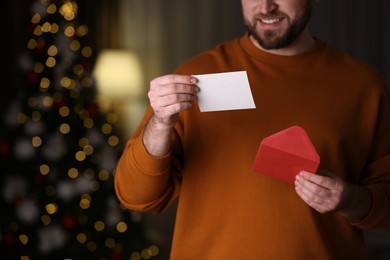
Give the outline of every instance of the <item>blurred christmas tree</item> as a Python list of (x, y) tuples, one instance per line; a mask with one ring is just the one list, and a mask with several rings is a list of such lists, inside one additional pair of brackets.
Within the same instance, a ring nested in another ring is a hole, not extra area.
[(95, 84), (91, 72), (93, 52), (91, 48), (83, 45), (83, 40), (88, 32), (87, 26), (77, 23), (77, 2), (68, 0), (41, 0), (31, 2), (32, 17), (28, 29), (28, 38), (26, 51), (19, 63), (25, 85), (12, 99), (1, 123), (0, 142), (0, 152), (2, 164), (0, 204), (1, 208), (0, 259), (148, 259), (159, 252), (156, 246), (149, 246), (143, 231), (141, 215), (124, 210), (116, 198), (113, 187), (113, 173), (122, 148), (123, 141), (115, 126), (116, 117), (114, 113), (102, 112), (96, 102)]

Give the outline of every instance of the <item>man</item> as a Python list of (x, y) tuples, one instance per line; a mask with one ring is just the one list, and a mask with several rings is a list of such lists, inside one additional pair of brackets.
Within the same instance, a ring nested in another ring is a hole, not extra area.
[[(129, 209), (157, 213), (165, 210), (178, 198), (178, 206), (171, 255), (171, 259), (365, 259), (363, 228), (390, 228), (390, 101), (388, 89), (371, 67), (311, 36), (308, 27), (311, 11), (311, 0), (242, 0), (243, 15), (248, 32), (240, 38), (224, 43), (189, 60), (179, 67), (174, 74), (159, 77), (151, 81), (148, 95), (151, 105), (139, 127), (130, 139), (117, 166), (115, 185), (119, 200)], [(251, 168), (261, 139), (294, 125), (299, 125), (305, 129), (322, 159), (317, 174), (301, 171), (293, 184), (253, 172)], [(197, 93), (202, 90), (196, 85), (197, 79), (192, 75), (246, 70), (257, 109), (210, 112), (200, 113), (197, 101)]]

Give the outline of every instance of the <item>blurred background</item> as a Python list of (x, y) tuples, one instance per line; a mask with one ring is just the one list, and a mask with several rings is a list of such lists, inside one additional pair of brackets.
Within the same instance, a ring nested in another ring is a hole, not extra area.
[[(168, 259), (176, 207), (158, 216), (127, 211), (120, 205), (115, 196), (112, 183), (116, 163), (127, 139), (137, 126), (148, 104), (146, 96), (150, 79), (171, 72), (186, 59), (221, 42), (243, 35), (243, 30), (240, 1), (212, 0), (94, 0), (31, 0), (27, 1), (4, 1), (1, 27), (3, 51), (2, 61), (0, 151), (2, 169), (0, 203), (1, 208), (0, 259)], [(329, 42), (374, 66), (390, 87), (390, 1), (386, 0), (324, 0), (315, 4), (311, 28), (316, 37)], [(365, 232), (369, 251), (365, 259), (390, 259), (390, 234), (388, 230), (370, 230)]]

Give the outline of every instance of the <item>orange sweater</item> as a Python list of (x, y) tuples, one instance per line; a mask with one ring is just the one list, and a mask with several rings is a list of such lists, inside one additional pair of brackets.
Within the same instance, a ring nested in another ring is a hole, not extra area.
[[(142, 141), (143, 128), (152, 112), (149, 108), (142, 123), (130, 139), (117, 166), (115, 184), (117, 195), (123, 205), (132, 210), (154, 212), (160, 212), (166, 209), (179, 197), (171, 256), (173, 260), (285, 259), (364, 259), (364, 241), (361, 228), (390, 228), (390, 102), (388, 90), (375, 72), (367, 65), (318, 40), (313, 50), (304, 54), (293, 56), (278, 56), (264, 52), (253, 46), (247, 34), (242, 37), (222, 44), (187, 61), (175, 72), (182, 74), (198, 74), (246, 70), (257, 109), (200, 113), (196, 105), (191, 109), (180, 114), (180, 122), (176, 125), (171, 152), (163, 157), (151, 157), (146, 151)], [(367, 186), (372, 195), (372, 207), (368, 215), (359, 223), (349, 223), (338, 213), (320, 214), (304, 203), (296, 193), (293, 185), (252, 171), (251, 167), (261, 140), (265, 137), (293, 125), (302, 126), (307, 132), (321, 158), (320, 168), (329, 170), (340, 175), (346, 181)]]

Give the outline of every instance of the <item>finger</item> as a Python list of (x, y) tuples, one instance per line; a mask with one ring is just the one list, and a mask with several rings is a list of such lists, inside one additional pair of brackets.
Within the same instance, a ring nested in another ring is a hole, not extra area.
[(328, 189), (331, 189), (336, 186), (336, 182), (331, 178), (324, 176), (319, 175), (304, 171), (301, 171), (297, 176), (297, 177), (302, 178), (306, 180), (311, 182)]
[(302, 188), (298, 188), (296, 185), (296, 191), (299, 196), (305, 203), (314, 208), (317, 207), (318, 204), (320, 204), (318, 200), (317, 199), (313, 194)]
[(308, 196), (313, 196), (318, 197), (322, 199), (327, 199), (332, 196), (331, 195), (331, 191), (328, 189), (315, 183), (305, 179), (298, 175), (296, 178), (296, 186), (297, 186)]
[(296, 191), (300, 198), (309, 206), (317, 211), (321, 213), (323, 213), (327, 212), (331, 210), (331, 206), (329, 206), (329, 202), (328, 201), (316, 196), (308, 190), (306, 189), (298, 188), (296, 185)]
[(195, 77), (187, 75), (169, 74), (171, 75), (166, 75), (159, 77), (156, 78), (151, 81), (151, 85), (168, 85), (173, 83), (180, 84), (188, 85), (192, 85), (197, 83), (197, 79)]
[(163, 96), (174, 94), (190, 94), (194, 95), (198, 93), (200, 89), (199, 88), (198, 86), (194, 85), (188, 85), (177, 83), (171, 83), (173, 84), (164, 85), (160, 85), (152, 86), (150, 95), (151, 94), (162, 97)]
[(159, 107), (166, 107), (177, 103), (190, 102), (191, 102), (196, 99), (196, 97), (195, 95), (187, 94), (173, 94), (171, 95), (167, 95), (159, 99), (158, 104)]

